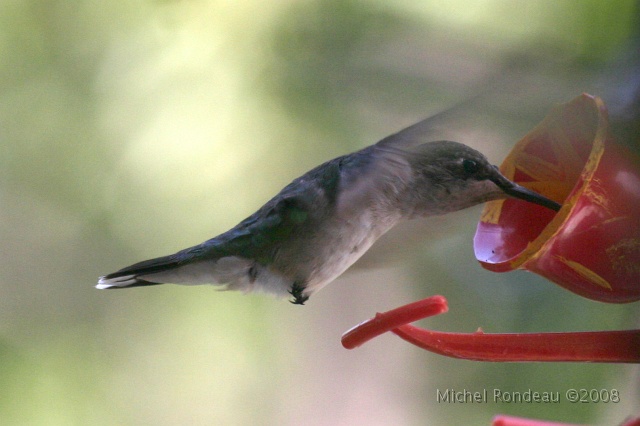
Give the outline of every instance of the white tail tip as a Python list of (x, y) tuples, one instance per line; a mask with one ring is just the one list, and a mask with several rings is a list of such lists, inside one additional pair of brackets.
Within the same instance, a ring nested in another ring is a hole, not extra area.
[(107, 278), (104, 276), (100, 277), (98, 283), (95, 287), (97, 289), (107, 289), (117, 287), (126, 287), (130, 285), (135, 284), (137, 280), (134, 275), (130, 275), (126, 276), (123, 276), (115, 278)]

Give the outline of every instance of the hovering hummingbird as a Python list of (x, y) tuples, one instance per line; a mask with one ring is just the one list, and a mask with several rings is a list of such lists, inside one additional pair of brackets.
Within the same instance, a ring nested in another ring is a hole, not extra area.
[(290, 183), (256, 212), (225, 233), (197, 245), (170, 255), (140, 262), (99, 278), (97, 289), (108, 289), (155, 285), (165, 283), (192, 285), (201, 284), (224, 285), (228, 290), (263, 291), (283, 296), (290, 294), (294, 304), (304, 304), (310, 296), (339, 276), (367, 251), (376, 240), (400, 221), (415, 218), (449, 213), (491, 200), (514, 197), (558, 211), (561, 205), (509, 180), (479, 152), (461, 143), (446, 141), (427, 142), (420, 122), (359, 151), (333, 159), (313, 169)]

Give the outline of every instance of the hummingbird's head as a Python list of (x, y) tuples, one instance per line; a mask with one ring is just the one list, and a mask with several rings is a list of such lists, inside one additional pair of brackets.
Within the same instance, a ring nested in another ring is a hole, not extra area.
[(498, 167), (491, 164), (483, 154), (463, 144), (449, 141), (437, 141), (418, 145), (409, 151), (408, 160), (412, 167), (415, 179), (412, 194), (416, 202), (416, 214), (439, 214), (451, 212), (492, 200), (511, 197), (520, 199), (558, 211), (561, 206), (557, 203), (508, 179), (500, 173)]

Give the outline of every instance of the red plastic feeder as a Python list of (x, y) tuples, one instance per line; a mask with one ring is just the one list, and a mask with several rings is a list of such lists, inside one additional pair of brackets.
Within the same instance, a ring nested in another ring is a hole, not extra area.
[(539, 274), (571, 291), (591, 299), (605, 302), (622, 303), (640, 300), (640, 159), (622, 146), (616, 144), (609, 130), (607, 110), (601, 99), (584, 94), (570, 102), (554, 108), (536, 128), (517, 143), (500, 167), (501, 172), (510, 179), (564, 205), (558, 213), (540, 206), (514, 199), (492, 201), (486, 204), (474, 238), (475, 256), (485, 268), (497, 272), (525, 269)]

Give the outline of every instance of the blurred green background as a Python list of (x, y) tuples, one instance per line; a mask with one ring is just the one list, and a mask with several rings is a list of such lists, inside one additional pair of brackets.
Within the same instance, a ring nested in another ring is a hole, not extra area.
[[(446, 217), (411, 224), (384, 238), (360, 264), (300, 307), (267, 296), (217, 292), (211, 287), (164, 286), (109, 292), (94, 290), (97, 277), (143, 259), (168, 254), (214, 236), (244, 219), (292, 179), (321, 162), (365, 146), (423, 118), (483, 93), (443, 121), (433, 138), (451, 137), (484, 151), (496, 164), (554, 103), (565, 102), (584, 91), (602, 96), (614, 112), (623, 110), (637, 84), (638, 3), (633, 1), (517, 2), (502, 0), (430, 2), (338, 1), (136, 1), (128, 2), (3, 0), (0, 9), (0, 425), (173, 425), (177, 424), (390, 425), (488, 425), (493, 415), (500, 413), (578, 423), (617, 424), (640, 406), (638, 368), (623, 365), (491, 364), (446, 359), (414, 348), (393, 336), (382, 336), (351, 352), (340, 347), (341, 333), (375, 313), (438, 293), (448, 297), (451, 312), (421, 325), (444, 330), (502, 332), (602, 330), (637, 327), (637, 305), (610, 306), (577, 297), (534, 275), (522, 272), (496, 274), (483, 270), (474, 259), (471, 241), (481, 206)], [(563, 392), (570, 388), (620, 389), (620, 404), (437, 404), (435, 391), (449, 389)]]

